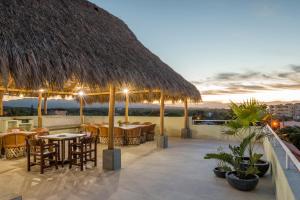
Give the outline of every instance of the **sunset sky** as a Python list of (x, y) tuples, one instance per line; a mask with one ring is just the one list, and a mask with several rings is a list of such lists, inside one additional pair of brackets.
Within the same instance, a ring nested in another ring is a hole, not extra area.
[(263, 101), (300, 101), (300, 11), (300, 1), (271, 1), (265, 0), (253, 1), (212, 1), (190, 0), (186, 1), (160, 0), (143, 1), (139, 0), (93, 0), (93, 2), (125, 21), (141, 42), (175, 70), (197, 86), (202, 93), (204, 101), (228, 102), (229, 100), (238, 101), (253, 97)]

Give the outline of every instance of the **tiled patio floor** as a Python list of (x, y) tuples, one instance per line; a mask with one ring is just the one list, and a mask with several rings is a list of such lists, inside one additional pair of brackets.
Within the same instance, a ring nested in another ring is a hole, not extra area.
[[(261, 179), (256, 190), (251, 192), (240, 192), (230, 187), (224, 179), (220, 179), (215, 177), (212, 172), (215, 162), (202, 159), (206, 152), (214, 152), (218, 145), (227, 147), (227, 142), (211, 140), (192, 140), (170, 139), (169, 143), (170, 147), (164, 150), (156, 150), (154, 141), (138, 146), (122, 148), (122, 169), (116, 172), (102, 171), (102, 164), (101, 153), (99, 153), (99, 164), (97, 168), (89, 168), (82, 172), (77, 169), (59, 168), (59, 170), (51, 169), (46, 171), (44, 175), (40, 175), (38, 167), (31, 172), (26, 172), (26, 159), (21, 159), (14, 161), (0, 160), (0, 197), (12, 194), (21, 194), (25, 200), (41, 199), (46, 200), (77, 200), (82, 199), (86, 200), (90, 199), (131, 200), (157, 200), (155, 199), (172, 200), (223, 200), (227, 199), (234, 200), (262, 200), (275, 199), (273, 188), (270, 175)], [(103, 151), (99, 148), (99, 152)]]

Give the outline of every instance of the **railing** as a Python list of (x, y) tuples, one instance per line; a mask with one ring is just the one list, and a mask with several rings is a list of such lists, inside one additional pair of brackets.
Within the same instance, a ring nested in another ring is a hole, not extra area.
[(290, 161), (292, 161), (293, 165), (298, 169), (296, 170), (300, 171), (300, 163), (293, 153), (291, 151), (284, 143), (279, 137), (272, 129), (268, 124), (265, 128), (265, 131), (271, 135), (273, 137), (267, 137), (272, 140), (273, 145), (275, 146), (279, 143), (282, 148), (285, 152), (285, 169), (289, 169), (290, 164), (289, 166)]
[(192, 124), (195, 125), (222, 125), (227, 124), (225, 123), (229, 120), (200, 120), (194, 119), (196, 120), (192, 120)]

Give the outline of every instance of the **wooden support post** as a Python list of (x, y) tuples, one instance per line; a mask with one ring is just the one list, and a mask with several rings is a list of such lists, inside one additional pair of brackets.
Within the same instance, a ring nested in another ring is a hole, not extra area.
[(4, 95), (3, 92), (0, 92), (0, 116), (3, 116), (4, 112), (3, 107), (3, 99)]
[(37, 107), (38, 115), (38, 128), (42, 128), (42, 92), (40, 92), (38, 98), (38, 109)]
[(114, 148), (114, 124), (115, 106), (115, 86), (110, 86), (110, 90), (109, 105), (109, 122), (108, 139), (108, 148), (109, 150), (113, 150)]
[(182, 128), (181, 133), (181, 137), (184, 138), (192, 138), (192, 133), (190, 128), (189, 127), (189, 121), (188, 106), (188, 100), (186, 97), (184, 100), (184, 128)]
[(116, 91), (115, 86), (112, 86), (111, 84), (110, 88), (109, 107), (109, 119), (108, 138), (108, 149), (105, 149), (104, 148), (102, 158), (103, 156), (103, 169), (108, 170), (117, 170), (121, 169), (121, 150), (116, 148), (115, 150), (114, 145), (114, 125), (115, 105), (115, 97)]
[(125, 122), (129, 122), (129, 96), (128, 92), (124, 95), (126, 95), (125, 98), (126, 98), (125, 101)]
[(164, 103), (165, 99), (164, 93), (162, 90), (160, 100), (160, 135), (163, 136), (164, 134), (164, 122), (165, 106), (165, 101)]
[(44, 100), (44, 105), (43, 112), (44, 110), (44, 115), (47, 115), (47, 96), (45, 93)]
[(84, 122), (83, 107), (83, 96), (79, 96), (80, 100), (80, 123), (83, 124)]
[(189, 118), (188, 107), (188, 100), (189, 99), (185, 98), (184, 103), (184, 128), (187, 129), (189, 128), (189, 119), (188, 116)]
[(165, 106), (165, 95), (163, 91), (161, 91), (160, 106), (160, 132), (158, 137), (157, 135), (157, 147), (160, 148), (167, 148), (168, 146), (168, 137), (164, 131), (164, 122)]

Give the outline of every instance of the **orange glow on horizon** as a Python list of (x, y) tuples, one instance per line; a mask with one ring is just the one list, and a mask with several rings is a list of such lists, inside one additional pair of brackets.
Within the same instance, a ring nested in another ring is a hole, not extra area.
[(282, 101), (286, 102), (293, 101), (300, 101), (300, 90), (280, 90), (274, 91), (269, 90), (265, 91), (262, 91), (249, 93), (231, 94), (226, 94), (206, 95), (202, 95), (203, 101), (206, 102), (215, 102), (228, 103), (231, 101), (237, 102), (239, 103), (244, 101), (248, 99), (254, 98), (260, 101), (265, 102)]

